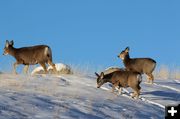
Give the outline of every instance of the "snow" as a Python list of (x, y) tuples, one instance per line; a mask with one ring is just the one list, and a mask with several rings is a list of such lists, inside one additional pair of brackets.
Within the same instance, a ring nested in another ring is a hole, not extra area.
[(40, 67), (36, 67), (31, 73), (31, 75), (34, 75), (44, 70), (43, 67), (39, 66)]
[(66, 119), (127, 119), (145, 119), (143, 118), (150, 119), (160, 119), (164, 118), (165, 112), (164, 106), (171, 104), (176, 104), (180, 103), (180, 83), (174, 80), (155, 80), (155, 84), (151, 85), (145, 83), (145, 79), (143, 80), (141, 85), (142, 89), (140, 99), (133, 99), (130, 97), (132, 90), (129, 88), (123, 90), (124, 93), (122, 95), (118, 95), (110, 92), (112, 88), (110, 84), (105, 84), (100, 89), (96, 88), (96, 79), (94, 76), (88, 77), (90, 76), (63, 75), (43, 75), (45, 76), (37, 75), (32, 76), (30, 75), (20, 75), (4, 74), (0, 74), (0, 119)]
[[(65, 64), (60, 63), (56, 63), (55, 66), (58, 72), (60, 73), (71, 74), (72, 73), (71, 68), (71, 67)], [(42, 74), (44, 70), (41, 66), (37, 67), (31, 72), (31, 75), (40, 74)], [(53, 70), (52, 66), (48, 66), (47, 70), (50, 72), (52, 70)]]
[[(70, 69), (70, 67), (68, 65), (60, 63), (56, 63), (58, 64), (55, 64), (55, 66), (58, 71), (64, 69), (68, 69), (66, 68)], [(50, 67), (49, 65), (48, 70), (53, 69), (51, 65)]]

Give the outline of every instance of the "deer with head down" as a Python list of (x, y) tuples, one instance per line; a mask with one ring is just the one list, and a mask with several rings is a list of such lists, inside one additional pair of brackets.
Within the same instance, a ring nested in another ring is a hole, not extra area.
[(140, 84), (142, 80), (141, 74), (137, 72), (128, 71), (122, 70), (118, 70), (120, 71), (115, 71), (108, 74), (104, 74), (104, 72), (101, 72), (101, 74), (99, 74), (95, 72), (95, 74), (97, 77), (97, 88), (100, 88), (103, 84), (109, 82), (110, 84), (111, 82), (113, 86), (112, 88), (112, 92), (114, 92), (115, 88), (118, 87), (119, 87), (119, 92), (121, 95), (121, 91), (122, 87), (124, 88), (131, 87), (134, 91), (133, 95), (131, 96), (134, 97), (138, 98), (140, 93), (140, 88), (141, 90)]
[(46, 45), (39, 45), (28, 47), (16, 48), (15, 49), (13, 40), (9, 42), (7, 39), (6, 42), (3, 55), (8, 55), (8, 54), (12, 56), (16, 59), (16, 61), (13, 66), (13, 70), (16, 75), (16, 67), (20, 64), (21, 64), (25, 65), (24, 70), (25, 73), (29, 72), (28, 71), (29, 65), (31, 65), (40, 64), (43, 68), (46, 74), (47, 72), (46, 64), (48, 64), (52, 66), (54, 70), (54, 72), (56, 72), (56, 68), (54, 63), (52, 61), (52, 52), (50, 47)]
[(154, 70), (156, 66), (156, 61), (150, 58), (130, 58), (129, 53), (129, 47), (126, 48), (126, 49), (121, 52), (118, 56), (121, 60), (122, 59), (123, 62), (125, 66), (126, 70), (131, 71), (139, 72), (139, 73), (143, 74), (145, 73), (148, 77), (148, 83), (151, 83), (152, 85), (154, 78), (154, 77), (152, 73)]

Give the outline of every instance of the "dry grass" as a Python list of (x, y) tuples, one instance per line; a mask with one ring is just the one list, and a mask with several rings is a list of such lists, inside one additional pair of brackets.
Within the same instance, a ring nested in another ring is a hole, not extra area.
[(171, 72), (171, 77), (174, 79), (180, 79), (180, 69), (176, 69)]
[[(180, 80), (180, 68), (176, 66), (160, 65), (158, 68), (157, 66), (154, 72), (153, 72), (155, 79), (176, 79)], [(102, 71), (106, 69), (105, 68), (101, 66), (95, 66), (91, 64), (78, 64), (80, 65), (76, 64), (76, 65), (71, 64), (70, 67), (72, 68), (73, 72), (73, 74), (80, 76), (90, 76), (94, 75), (94, 72)]]
[(162, 65), (159, 67), (157, 67), (154, 73), (155, 78), (162, 79), (179, 79), (180, 81), (180, 69), (177, 67), (171, 67), (166, 65)]
[(87, 63), (85, 64), (77, 64), (73, 65), (75, 64), (70, 64), (70, 66), (72, 69), (73, 74), (79, 76), (90, 76), (94, 75), (94, 72), (96, 72), (100, 69), (102, 69), (102, 67), (98, 66), (94, 66), (93, 64)]
[(28, 76), (16, 75), (5, 74), (1, 74), (0, 77), (0, 88), (4, 88), (10, 90), (16, 91), (35, 92), (51, 96), (51, 95), (55, 95), (59, 91), (61, 87), (59, 87), (59, 81), (60, 79), (56, 78), (58, 79), (46, 80), (41, 80), (41, 76), (40, 78)]

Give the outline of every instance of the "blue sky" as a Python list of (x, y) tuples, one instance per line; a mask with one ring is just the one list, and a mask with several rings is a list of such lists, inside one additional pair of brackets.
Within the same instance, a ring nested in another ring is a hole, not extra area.
[[(40, 44), (46, 44), (52, 47), (54, 62), (62, 62), (74, 64), (91, 64), (95, 66), (104, 66), (104, 67), (113, 65), (122, 66), (122, 61), (116, 57), (126, 46), (130, 46), (130, 57), (150, 57), (156, 60), (160, 64), (175, 65), (180, 66), (180, 55), (178, 54), (180, 42), (180, 2), (177, 0), (106, 0), (4, 0), (0, 2), (0, 52), (3, 52), (5, 41), (13, 39), (15, 43), (15, 47), (19, 47)], [(16, 60), (9, 56), (0, 56), (0, 61), (1, 69), (7, 68), (9, 66)]]

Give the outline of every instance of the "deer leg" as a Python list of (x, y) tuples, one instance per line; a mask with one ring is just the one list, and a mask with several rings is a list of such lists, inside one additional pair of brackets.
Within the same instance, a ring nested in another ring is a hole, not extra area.
[(53, 62), (49, 60), (48, 63), (50, 65), (53, 67), (53, 72), (56, 73), (57, 73), (57, 70), (54, 63), (51, 63)]
[(41, 63), (39, 64), (43, 67), (45, 74), (47, 74), (47, 70), (46, 65), (45, 63)]
[(154, 76), (151, 74), (147, 74), (148, 79), (148, 83), (151, 84), (153, 84)]
[(150, 78), (148, 74), (146, 74), (147, 76), (147, 82), (145, 83), (150, 83)]
[(17, 74), (16, 69), (16, 67), (20, 64), (17, 62), (16, 61), (13, 65), (13, 73), (16, 74)]
[(136, 98), (137, 99), (138, 99), (140, 94), (141, 89), (140, 84), (139, 82), (134, 89), (135, 91), (136, 96), (135, 94)]
[(121, 95), (122, 95), (122, 87), (119, 86), (118, 94)]
[(136, 96), (136, 92), (134, 91), (131, 97), (134, 98)]
[(133, 95), (130, 97), (134, 98), (134, 97), (138, 98), (139, 96), (138, 92), (140, 92), (138, 90), (134, 90)]
[(134, 91), (131, 97), (134, 98), (134, 97), (138, 98), (139, 94), (139, 88), (141, 88), (137, 85), (135, 86), (130, 87), (134, 90)]
[(139, 88), (135, 88), (134, 91), (133, 96), (132, 94), (132, 98), (136, 97), (134, 98), (138, 99), (140, 94), (140, 89)]
[(136, 98), (138, 98), (140, 94), (140, 90), (138, 90), (137, 93)]
[(153, 84), (154, 78), (153, 74), (150, 75), (151, 79), (151, 84)]
[(24, 74), (27, 74), (28, 73), (29, 65), (25, 65), (23, 70)]
[(134, 96), (137, 100), (139, 96), (138, 92), (140, 91), (135, 91), (135, 96)]
[(112, 89), (112, 93), (114, 93), (115, 87), (113, 84)]
[(119, 83), (114, 83), (112, 89), (112, 93), (114, 93), (115, 88), (120, 85), (117, 84)]

